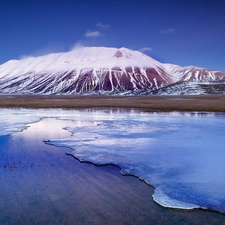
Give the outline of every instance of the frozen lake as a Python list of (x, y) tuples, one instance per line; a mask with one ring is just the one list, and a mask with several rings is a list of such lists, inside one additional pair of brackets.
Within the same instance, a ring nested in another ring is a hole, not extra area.
[[(167, 207), (188, 209), (197, 208), (209, 209), (225, 213), (225, 137), (225, 114), (221, 113), (180, 113), (176, 112), (166, 113), (147, 113), (135, 111), (107, 110), (69, 110), (53, 109), (49, 110), (45, 109), (34, 110), (30, 109), (1, 109), (0, 114), (0, 144), (4, 144), (4, 138), (8, 135), (18, 132), (24, 129), (32, 123), (37, 122), (43, 118), (56, 118), (58, 122), (51, 120), (47, 126), (52, 134), (51, 138), (43, 140), (46, 144), (68, 148), (67, 154), (73, 156), (81, 161), (91, 162), (98, 165), (112, 164), (117, 166), (121, 169), (121, 173), (137, 176), (142, 180), (155, 187), (154, 200), (161, 205)], [(53, 132), (57, 123), (57, 129), (64, 129), (64, 131), (70, 133), (66, 138), (62, 136), (59, 137)], [(2, 156), (0, 164), (4, 165), (6, 159)], [(46, 129), (41, 132), (49, 133)], [(31, 133), (34, 137), (39, 134)], [(66, 126), (63, 121), (67, 121)]]

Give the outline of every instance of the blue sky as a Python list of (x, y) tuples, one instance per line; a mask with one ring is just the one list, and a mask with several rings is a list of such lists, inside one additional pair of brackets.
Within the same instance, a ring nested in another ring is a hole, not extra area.
[(187, 0), (154, 1), (148, 0), (116, 0), (112, 1), (100, 0), (84, 0), (80, 1), (72, 0), (38, 0), (34, 1), (20, 0), (1, 0), (0, 5), (0, 64), (12, 59), (17, 59), (27, 55), (41, 55), (53, 52), (69, 51), (75, 45), (117, 47), (126, 47), (135, 50), (140, 50), (161, 62), (177, 64), (183, 66), (194, 65), (211, 69), (219, 70), (225, 72), (225, 1), (219, 0), (209, 1)]

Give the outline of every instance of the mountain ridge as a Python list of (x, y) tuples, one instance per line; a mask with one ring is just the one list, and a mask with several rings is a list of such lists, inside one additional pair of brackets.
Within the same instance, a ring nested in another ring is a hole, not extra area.
[[(221, 72), (193, 66), (182, 67), (178, 65), (168, 64), (164, 64), (143, 53), (124, 48), (88, 47), (80, 47), (69, 52), (57, 53), (53, 53), (43, 56), (33, 57), (29, 57), (19, 60), (12, 60), (0, 65), (0, 94), (96, 94), (113, 94), (118, 95), (125, 94), (135, 95), (142, 94), (175, 94), (180, 91), (178, 85), (178, 90), (166, 91), (165, 89), (178, 83), (193, 83), (195, 84), (204, 82), (213, 83), (217, 82), (221, 84), (225, 81), (225, 74)], [(198, 94), (197, 89), (192, 94)], [(205, 94), (200, 91), (199, 94)], [(160, 91), (163, 87), (164, 91)]]

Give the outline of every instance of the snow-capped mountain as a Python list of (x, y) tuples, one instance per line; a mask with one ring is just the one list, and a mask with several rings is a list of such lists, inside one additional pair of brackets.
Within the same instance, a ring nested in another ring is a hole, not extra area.
[[(54, 53), (43, 56), (35, 57), (29, 57), (19, 60), (12, 60), (0, 65), (0, 93), (5, 94), (175, 94), (179, 92), (181, 94), (188, 94), (183, 90), (187, 84), (197, 88), (199, 84), (211, 85), (217, 83), (223, 86), (225, 85), (225, 74), (218, 71), (213, 71), (192, 66), (188, 67), (181, 67), (177, 65), (167, 64), (163, 64), (148, 56), (140, 52), (124, 48), (88, 47), (80, 47), (69, 52), (59, 53)], [(202, 91), (194, 90), (195, 94), (202, 94)]]

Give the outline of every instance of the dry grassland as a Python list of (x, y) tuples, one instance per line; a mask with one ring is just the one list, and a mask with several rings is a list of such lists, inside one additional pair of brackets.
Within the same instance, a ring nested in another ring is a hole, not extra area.
[(134, 109), (138, 109), (146, 111), (189, 111), (212, 112), (225, 112), (225, 95), (211, 95), (189, 96), (82, 96), (62, 95), (58, 96), (56, 95), (52, 96), (42, 95), (19, 95), (21, 96), (13, 95), (0, 95), (0, 107), (13, 107), (36, 108), (72, 108), (76, 109), (89, 108), (115, 108)]

